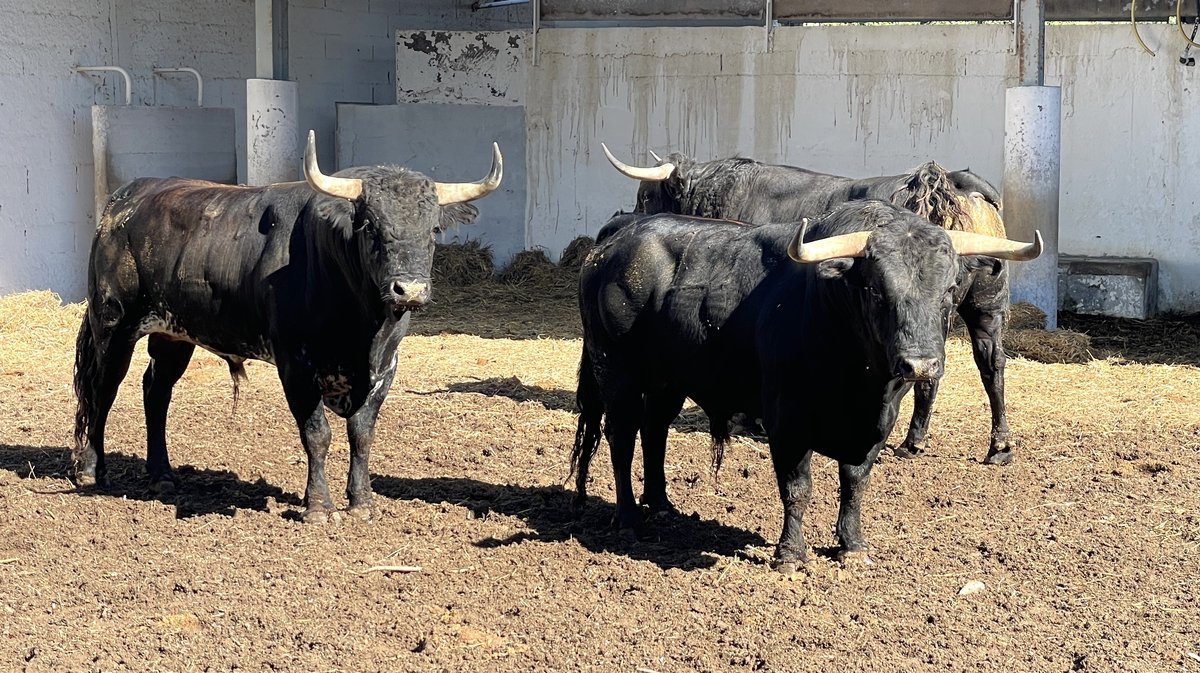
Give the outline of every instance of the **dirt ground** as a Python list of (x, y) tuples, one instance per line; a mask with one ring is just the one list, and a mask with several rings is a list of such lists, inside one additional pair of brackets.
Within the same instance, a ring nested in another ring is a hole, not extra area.
[[(740, 437), (731, 448), (717, 482), (707, 473), (708, 439), (686, 418), (670, 436), (667, 472), (671, 496), (686, 517), (652, 520), (648, 540), (627, 547), (607, 525), (615, 507), (607, 455), (596, 459), (590, 504), (579, 522), (568, 513), (572, 491), (563, 487), (575, 423), (571, 405), (580, 344), (571, 306), (522, 296), (506, 301), (447, 303), (416, 319), (417, 333), (401, 344), (399, 375), (383, 410), (371, 463), (379, 513), (374, 522), (298, 523), (305, 458), (272, 366), (253, 362), (236, 412), (223, 362), (199, 353), (176, 391), (168, 433), (172, 459), (184, 482), (178, 495), (160, 499), (146, 491), (139, 379), (146, 360), (141, 347), (108, 426), (112, 487), (105, 492), (77, 492), (65, 477), (73, 418), (70, 374), (78, 307), (14, 311), (0, 302), (0, 671), (578, 671), (1200, 671), (1200, 355), (1195, 324), (1180, 323), (1163, 343), (1148, 324), (1084, 321), (1116, 356), (1080, 365), (1049, 365), (1016, 358), (1008, 366), (1010, 421), (1023, 443), (1013, 466), (985, 468), (987, 406), (966, 342), (952, 341), (927, 456), (909, 462), (887, 457), (876, 469), (863, 516), (874, 565), (843, 565), (829, 556), (836, 509), (836, 468), (814, 460), (815, 491), (806, 529), (816, 552), (803, 572), (784, 578), (766, 566), (782, 520), (766, 446)], [(328, 471), (335, 494), (343, 489), (348, 456), (343, 423), (336, 422)], [(1157, 347), (1120, 351), (1145, 332)], [(370, 571), (380, 565), (420, 566), (416, 572)], [(983, 590), (959, 594), (977, 580)]]

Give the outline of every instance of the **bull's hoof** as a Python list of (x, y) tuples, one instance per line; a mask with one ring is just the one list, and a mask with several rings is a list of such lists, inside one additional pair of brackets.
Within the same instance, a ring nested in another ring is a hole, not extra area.
[(903, 459), (912, 459), (922, 455), (926, 452), (924, 445), (915, 445), (906, 443), (893, 447), (893, 454), (897, 457)]
[(626, 527), (621, 527), (618, 532), (618, 538), (621, 543), (627, 545), (636, 545), (639, 541), (638, 534), (634, 528)]
[(571, 513), (574, 518), (580, 518), (582, 515), (586, 506), (587, 496), (585, 492), (579, 490), (573, 498), (571, 502)]
[(990, 452), (984, 461), (985, 464), (992, 465), (997, 465), (1001, 466), (1010, 464), (1013, 459), (1013, 453), (1010, 449), (1006, 451), (994, 452)]
[(177, 484), (174, 480), (166, 478), (162, 478), (155, 480), (151, 480), (149, 484), (149, 489), (151, 493), (160, 496), (164, 496), (174, 494), (177, 490)]
[(837, 559), (844, 565), (856, 565), (871, 566), (875, 564), (870, 558), (866, 549), (840, 549), (837, 554)]
[(346, 513), (351, 517), (363, 522), (371, 522), (377, 514), (375, 508), (369, 504), (365, 505), (350, 506)]
[(792, 577), (796, 575), (804, 565), (803, 561), (791, 560), (784, 560), (776, 559), (771, 562), (771, 569), (785, 577)]
[(303, 522), (307, 524), (325, 524), (331, 522), (337, 523), (340, 519), (340, 515), (336, 510), (321, 508), (311, 508), (306, 510), (302, 515)]
[(650, 516), (656, 518), (676, 517), (682, 516), (678, 509), (668, 499), (665, 495), (659, 498), (644, 499), (642, 504), (647, 510)]
[(96, 475), (93, 473), (86, 473), (78, 472), (73, 475), (73, 480), (77, 487), (82, 488), (92, 488), (98, 486), (98, 481)]

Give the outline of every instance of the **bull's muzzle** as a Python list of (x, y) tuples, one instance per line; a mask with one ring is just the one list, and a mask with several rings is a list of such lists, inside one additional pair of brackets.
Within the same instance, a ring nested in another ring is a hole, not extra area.
[(942, 365), (939, 358), (900, 358), (895, 375), (907, 381), (913, 382), (932, 381), (942, 376)]
[(427, 282), (411, 281), (399, 281), (392, 282), (390, 301), (397, 311), (402, 311), (420, 309), (426, 305), (430, 298), (430, 287)]

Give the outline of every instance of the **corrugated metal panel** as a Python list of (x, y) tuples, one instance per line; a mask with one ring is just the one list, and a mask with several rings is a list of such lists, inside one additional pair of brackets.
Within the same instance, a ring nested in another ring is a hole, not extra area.
[(684, 20), (691, 21), (751, 19), (762, 21), (764, 17), (764, 0), (541, 0), (541, 17), (545, 21), (614, 20)]
[(782, 20), (811, 21), (912, 21), (935, 20), (1004, 20), (1012, 18), (1013, 0), (894, 0), (886, 3), (876, 0), (775, 0), (775, 18)]
[[(774, 0), (774, 17), (779, 20), (821, 22), (826, 21), (919, 21), (952, 20), (964, 21), (1011, 20), (1013, 16), (1013, 0), (893, 0), (887, 3), (876, 0)], [(741, 20), (763, 21), (765, 0), (541, 0), (542, 19), (548, 21), (571, 21), (604, 20), (610, 21), (683, 20), (691, 22)], [(1046, 20), (1129, 20), (1129, 0), (1046, 0)], [(1162, 20), (1174, 15), (1175, 0), (1137, 0), (1138, 20)], [(1196, 11), (1195, 0), (1184, 0), (1184, 17), (1191, 17)]]

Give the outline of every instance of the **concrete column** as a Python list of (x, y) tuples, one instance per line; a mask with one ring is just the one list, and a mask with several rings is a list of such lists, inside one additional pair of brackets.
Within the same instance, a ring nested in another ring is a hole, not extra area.
[(1003, 183), (1003, 217), (1009, 238), (1032, 242), (1034, 230), (1040, 231), (1045, 245), (1043, 255), (1031, 262), (1018, 262), (1010, 264), (1012, 301), (1029, 301), (1047, 314), (1047, 329), (1056, 329), (1058, 303), (1057, 274), (1060, 155), (1060, 88), (1048, 86), (1021, 86), (1007, 89), (1006, 96), (1005, 148)]
[(302, 149), (302, 137), (299, 129), (298, 86), (296, 82), (261, 79), (248, 79), (246, 94), (246, 133), (247, 159), (246, 174), (240, 177), (245, 184), (260, 185), (298, 180), (300, 176)]

